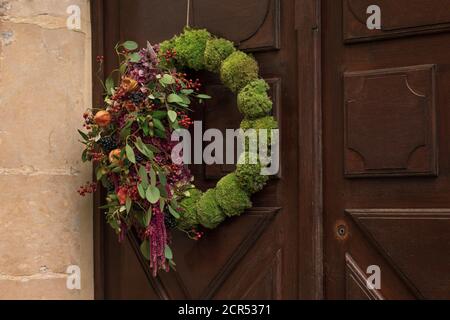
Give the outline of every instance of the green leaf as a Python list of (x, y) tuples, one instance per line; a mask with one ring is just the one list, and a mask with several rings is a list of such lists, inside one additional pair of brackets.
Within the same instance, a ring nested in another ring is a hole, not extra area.
[(157, 188), (159, 189), (160, 193), (160, 194), (163, 198), (167, 198), (168, 196), (167, 191), (165, 187), (166, 186), (160, 185), (159, 184)]
[(147, 172), (145, 167), (144, 166), (140, 166), (139, 171), (138, 173), (144, 188), (145, 189), (147, 188), (149, 184)]
[(170, 103), (184, 103), (184, 100), (178, 95), (173, 93), (171, 94), (167, 97), (167, 102)]
[(140, 61), (141, 59), (141, 58), (140, 54), (136, 52), (137, 53), (131, 53), (133, 54), (129, 55), (129, 61), (133, 63), (136, 63)]
[(150, 260), (150, 245), (149, 240), (144, 240), (140, 247), (140, 250), (142, 254), (146, 260)]
[(196, 96), (198, 99), (202, 99), (206, 100), (207, 99), (211, 99), (211, 96), (204, 94), (199, 94)]
[(136, 42), (132, 41), (127, 41), (122, 44), (122, 45), (125, 49), (130, 50), (136, 50), (138, 48), (138, 44)]
[(135, 145), (139, 151), (143, 154), (148, 158), (151, 160), (153, 159), (154, 155), (152, 151), (150, 150), (146, 144), (144, 144), (140, 137), (139, 137), (136, 142)]
[(164, 252), (166, 259), (171, 260), (173, 260), (173, 254), (171, 248), (167, 245), (166, 244)]
[(193, 93), (195, 91), (191, 89), (182, 89), (181, 92), (182, 93), (186, 95), (189, 95)]
[(169, 119), (172, 123), (176, 121), (177, 119), (177, 113), (175, 111), (171, 110), (169, 110), (168, 113), (168, 117)]
[(133, 123), (133, 121), (127, 121), (127, 122), (123, 128), (121, 129), (120, 133), (120, 137), (123, 141), (124, 140), (130, 135), (131, 131), (131, 127)]
[(119, 166), (115, 167), (114, 166), (114, 169), (112, 169), (113, 174), (114, 173), (118, 173), (122, 171), (122, 168)]
[(152, 204), (154, 204), (158, 202), (160, 198), (160, 190), (157, 188), (153, 186), (151, 186), (147, 189), (146, 194), (146, 199)]
[(165, 173), (161, 171), (159, 171), (158, 174), (159, 180), (161, 184), (161, 185), (166, 186), (167, 183), (167, 179)]
[(82, 138), (86, 141), (90, 140), (89, 139), (88, 135), (83, 132), (80, 130), (78, 130), (78, 131)]
[(157, 111), (156, 111), (152, 113), (152, 117), (155, 119), (161, 119), (159, 120), (166, 118), (167, 114), (167, 113), (168, 112), (159, 110)]
[(114, 81), (112, 77), (108, 77), (105, 82), (105, 86), (106, 88), (107, 94), (111, 95), (114, 89)]
[(130, 162), (134, 164), (136, 163), (135, 154), (132, 148), (127, 143), (125, 150), (126, 150), (126, 154), (127, 158)]
[(180, 214), (174, 209), (169, 205), (168, 207), (171, 214), (177, 219), (181, 218), (180, 217)]
[(87, 160), (87, 154), (88, 150), (86, 149), (85, 149), (82, 154), (82, 157), (81, 158), (83, 162), (86, 162)]
[(122, 76), (126, 71), (128, 65), (126, 63), (122, 63), (119, 68), (119, 71)]
[(107, 221), (110, 226), (114, 229), (117, 234), (118, 232), (119, 234), (120, 230), (119, 224), (117, 220), (109, 220)]
[(165, 128), (161, 121), (158, 119), (153, 119), (153, 121), (155, 128), (160, 130), (164, 132), (165, 132)]
[(172, 128), (175, 130), (180, 129), (180, 126), (178, 122), (173, 122), (175, 123), (171, 123)]
[(132, 201), (130, 197), (127, 197), (126, 200), (126, 209), (127, 213), (129, 213), (131, 209), (132, 205)]
[(183, 104), (187, 106), (191, 103), (191, 101), (188, 96), (184, 95), (182, 96), (181, 96), (183, 100)]
[(176, 264), (173, 260), (169, 260), (169, 264), (172, 269), (176, 271)]
[(144, 222), (145, 226), (149, 226), (152, 218), (152, 207), (150, 207), (144, 215)]
[(148, 136), (150, 134), (149, 123), (147, 122), (145, 122), (141, 124), (141, 128), (143, 131), (145, 136)]
[(145, 189), (142, 183), (139, 183), (137, 189), (138, 187), (138, 192), (140, 196), (142, 199), (146, 199), (146, 194)]
[(166, 85), (170, 85), (175, 83), (175, 80), (172, 75), (168, 74), (164, 74), (164, 76), (160, 79), (160, 83), (165, 86)]
[(154, 130), (155, 137), (156, 136), (160, 138), (164, 138), (162, 139), (166, 138), (166, 136), (165, 131), (159, 130), (161, 129), (158, 129)]
[(114, 207), (118, 206), (116, 205), (118, 204), (106, 204), (108, 205), (100, 206), (99, 209), (108, 209)]
[(146, 145), (147, 148), (154, 153), (160, 153), (161, 151), (159, 149), (152, 145)]
[(105, 171), (106, 171), (104, 167), (98, 167), (96, 170), (96, 177), (97, 181), (100, 181), (105, 173)]
[(156, 174), (154, 170), (152, 168), (150, 171), (150, 183), (152, 187), (155, 187), (156, 185)]
[(165, 207), (166, 202), (164, 201), (166, 200), (162, 199), (160, 201), (160, 211), (163, 212)]

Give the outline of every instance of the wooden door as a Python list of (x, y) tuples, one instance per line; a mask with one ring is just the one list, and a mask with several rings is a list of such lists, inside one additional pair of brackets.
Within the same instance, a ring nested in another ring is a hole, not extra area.
[[(446, 0), (324, 0), (322, 4), (322, 49), (324, 157), (324, 233), (325, 297), (333, 299), (450, 299), (450, 26), (450, 2)], [(368, 5), (378, 5), (381, 10), (382, 30), (369, 30), (366, 26)], [(381, 290), (369, 290), (365, 281), (378, 265), (381, 277)]]
[[(189, 18), (191, 26), (208, 28), (213, 34), (233, 40), (241, 49), (254, 54), (260, 64), (261, 76), (269, 82), (274, 103), (274, 114), (280, 123), (281, 147), (281, 171), (264, 190), (253, 198), (254, 207), (238, 218), (229, 220), (214, 231), (207, 232), (204, 238), (197, 242), (189, 240), (183, 234), (173, 233), (173, 248), (177, 269), (154, 279), (139, 251), (139, 244), (132, 235), (125, 243), (119, 245), (116, 235), (104, 224), (102, 214), (96, 211), (96, 298), (179, 299), (191, 298), (254, 299), (279, 299), (296, 298), (298, 293), (298, 160), (298, 131), (296, 48), (296, 34), (294, 26), (294, 0), (192, 0), (193, 7)], [(187, 1), (177, 0), (110, 0), (106, 1), (94, 1), (94, 33), (101, 36), (94, 42), (95, 52), (105, 54), (107, 71), (115, 68), (114, 45), (119, 41), (134, 40), (143, 45), (148, 41), (156, 43), (169, 38), (182, 31), (186, 23)], [(235, 104), (236, 97), (221, 84), (218, 78), (202, 72), (198, 76), (207, 83), (206, 90), (213, 98), (205, 107), (196, 108), (195, 119), (204, 121), (204, 128), (238, 128), (241, 120)], [(203, 189), (213, 186), (219, 178), (230, 172), (233, 167), (223, 165), (205, 166), (192, 166), (197, 186)]]

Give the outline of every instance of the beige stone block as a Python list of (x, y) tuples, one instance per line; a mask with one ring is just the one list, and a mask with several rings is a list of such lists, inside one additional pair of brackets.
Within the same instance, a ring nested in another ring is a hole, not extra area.
[[(81, 224), (88, 222), (89, 226), (92, 218), (91, 203), (91, 198), (82, 198), (76, 192), (77, 186), (84, 182), (81, 176), (12, 176), (0, 176), (0, 204), (0, 253), (0, 274), (7, 275), (29, 275), (37, 273), (44, 266), (53, 272), (64, 273), (68, 265), (80, 265), (82, 257), (80, 245), (81, 237), (86, 236), (90, 237), (90, 233), (82, 234)], [(88, 232), (93, 230), (82, 230)]]
[(54, 278), (42, 279), (42, 278), (26, 280), (0, 280), (0, 299), (17, 300), (70, 300), (89, 299), (89, 297), (84, 296), (80, 290), (68, 290), (66, 284), (66, 277), (62, 277), (58, 278)]
[(82, 112), (91, 106), (90, 101), (86, 95), (85, 81), (86, 59), (86, 53), (83, 48), (85, 43), (85, 35), (65, 30), (43, 30), (33, 25), (14, 25), (5, 23), (6, 28), (14, 28), (14, 43), (4, 48), (2, 54), (3, 60), (8, 62), (0, 64), (0, 104), (4, 118), (10, 120), (3, 123), (0, 133), (0, 147), (4, 150), (11, 150), (12, 157), (0, 157), (0, 167), (12, 168), (27, 165), (33, 165), (43, 169), (59, 167), (63, 165), (74, 167), (80, 165), (79, 157), (82, 146), (78, 141), (76, 129), (82, 126)]
[[(89, 2), (85, 0), (0, 0), (0, 108), (3, 120), (0, 129), (0, 146), (3, 155), (0, 159), (0, 268), (0, 299), (61, 299), (93, 298), (92, 198), (80, 198), (76, 191), (80, 185), (91, 179), (91, 167), (80, 160), (82, 145), (78, 143), (76, 129), (81, 126), (83, 111), (91, 106), (91, 64), (89, 12)], [(65, 285), (65, 271), (69, 265), (81, 266), (82, 278), (82, 291), (68, 291)], [(72, 31), (66, 28), (67, 8), (70, 4), (81, 6), (82, 30)]]

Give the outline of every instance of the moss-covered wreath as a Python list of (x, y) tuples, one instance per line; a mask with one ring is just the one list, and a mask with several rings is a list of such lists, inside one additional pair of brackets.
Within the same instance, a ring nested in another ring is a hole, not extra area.
[[(179, 70), (205, 70), (219, 74), (224, 85), (237, 95), (237, 105), (244, 118), (241, 124), (242, 129), (270, 130), (278, 127), (276, 120), (271, 116), (272, 102), (267, 93), (269, 86), (258, 74), (258, 64), (252, 56), (236, 49), (231, 41), (212, 36), (206, 29), (188, 29), (181, 34), (160, 44), (139, 50), (135, 42), (129, 41), (117, 46), (116, 50), (121, 60), (120, 67), (115, 71), (118, 75), (118, 85), (111, 76), (105, 82), (105, 105), (99, 108), (91, 109), (84, 114), (86, 132), (80, 132), (86, 147), (82, 155), (83, 161), (93, 161), (96, 165), (96, 177), (108, 191), (105, 205), (107, 221), (122, 238), (129, 228), (134, 227), (142, 239), (141, 252), (149, 260), (155, 276), (160, 269), (168, 270), (170, 266), (175, 266), (171, 249), (169, 230), (174, 227), (185, 232), (192, 238), (201, 238), (198, 226), (213, 230), (228, 217), (238, 216), (253, 205), (249, 197), (263, 188), (270, 178), (261, 174), (262, 165), (240, 161), (235, 172), (221, 178), (216, 187), (203, 192), (195, 188), (192, 177), (186, 166), (173, 164), (168, 156), (174, 145), (170, 141), (171, 132), (181, 127), (188, 127), (192, 123), (188, 115), (191, 99), (202, 101), (211, 97), (200, 93), (201, 85), (198, 80), (192, 80)], [(78, 190), (82, 195), (95, 190), (95, 183), (89, 183)], [(250, 156), (247, 151), (242, 154), (245, 160)], [(103, 57), (99, 57), (99, 62), (103, 62)]]

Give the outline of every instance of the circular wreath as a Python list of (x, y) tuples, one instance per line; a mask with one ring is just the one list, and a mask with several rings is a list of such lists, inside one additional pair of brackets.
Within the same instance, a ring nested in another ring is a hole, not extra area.
[[(237, 105), (244, 118), (241, 124), (241, 129), (269, 130), (278, 128), (277, 122), (270, 114), (273, 104), (267, 93), (270, 86), (258, 76), (258, 64), (252, 56), (236, 49), (231, 41), (213, 36), (205, 29), (194, 29), (186, 28), (183, 33), (158, 45), (150, 45), (140, 50), (136, 42), (128, 41), (115, 47), (121, 66), (103, 83), (105, 91), (104, 106), (87, 110), (84, 114), (84, 127), (88, 132), (79, 131), (85, 148), (81, 160), (94, 162), (97, 182), (87, 183), (77, 191), (82, 195), (94, 192), (99, 180), (107, 192), (105, 210), (107, 222), (119, 235), (121, 241), (132, 227), (142, 239), (141, 251), (156, 276), (159, 270), (168, 270), (175, 265), (170, 247), (170, 230), (175, 228), (185, 232), (191, 238), (197, 240), (202, 236), (201, 228), (214, 229), (228, 217), (238, 216), (253, 205), (249, 196), (261, 190), (268, 181), (269, 177), (261, 174), (262, 163), (245, 161), (251, 155), (248, 150), (243, 153), (235, 171), (220, 180), (216, 187), (203, 192), (193, 186), (193, 178), (186, 165), (174, 163), (170, 157), (175, 144), (170, 138), (173, 131), (180, 128), (187, 128), (193, 123), (189, 116), (191, 101), (196, 99), (199, 103), (211, 97), (201, 93), (201, 82), (188, 77), (189, 70), (205, 70), (219, 74), (224, 85), (237, 95)], [(98, 57), (99, 63), (102, 67), (103, 57)]]

